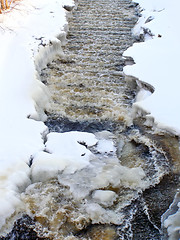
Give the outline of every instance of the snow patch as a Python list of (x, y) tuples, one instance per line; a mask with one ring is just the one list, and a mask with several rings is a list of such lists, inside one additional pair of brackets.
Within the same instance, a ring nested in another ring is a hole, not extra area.
[(180, 34), (178, 30), (179, 18), (179, 11), (178, 11), (180, 4), (178, 0), (168, 1), (160, 0), (156, 1), (152, 0), (148, 1), (144, 1), (136, 0), (142, 8), (142, 16), (134, 29), (134, 34), (136, 35), (145, 34), (144, 29), (148, 29), (145, 35), (145, 42), (135, 44), (124, 52), (124, 56), (132, 56), (136, 64), (124, 67), (125, 74), (137, 77), (141, 81), (145, 82), (151, 85), (155, 88), (155, 92), (150, 96), (135, 103), (135, 107), (139, 112), (139, 108), (148, 113), (147, 117), (155, 120), (150, 122), (159, 128), (170, 131), (177, 135), (180, 135), (180, 98), (179, 91), (180, 87), (179, 74), (179, 61), (180, 49), (179, 42)]
[(78, 132), (74, 132), (58, 133), (51, 133), (47, 135), (47, 140), (46, 145), (45, 152), (38, 152), (34, 158), (32, 168), (32, 175), (33, 181), (43, 181), (55, 177), (62, 171), (68, 174), (72, 174), (76, 171), (88, 166), (90, 161), (94, 156), (91, 151), (86, 148), (92, 146), (93, 146), (97, 143), (97, 139), (96, 139), (94, 134), (82, 132)]

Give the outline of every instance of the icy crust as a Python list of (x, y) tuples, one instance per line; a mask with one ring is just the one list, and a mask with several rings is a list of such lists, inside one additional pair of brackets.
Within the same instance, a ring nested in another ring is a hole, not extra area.
[(132, 56), (136, 64), (124, 67), (125, 74), (135, 76), (141, 81), (145, 82), (153, 86), (155, 90), (153, 94), (146, 98), (139, 99), (133, 106), (137, 114), (145, 112), (147, 120), (147, 124), (170, 131), (177, 135), (180, 135), (180, 119), (179, 115), (180, 103), (180, 99), (179, 90), (180, 86), (179, 75), (179, 61), (180, 49), (179, 42), (180, 34), (178, 30), (179, 18), (179, 13), (178, 9), (180, 4), (178, 0), (168, 1), (160, 0), (156, 1), (154, 0), (144, 1), (136, 0), (140, 5), (142, 9), (141, 16), (133, 31), (136, 36), (144, 35), (145, 41), (146, 42), (136, 43), (126, 51), (124, 52), (124, 56)]
[[(41, 152), (38, 152), (33, 159), (32, 170), (32, 178), (34, 182), (45, 181), (57, 176), (62, 173), (62, 177), (71, 175), (71, 179), (73, 174), (79, 172), (79, 177), (81, 169), (92, 169), (92, 172), (98, 171), (86, 184), (93, 188), (102, 188), (108, 186), (110, 183), (114, 188), (121, 184), (125, 187), (129, 187), (133, 189), (139, 188), (141, 189), (145, 188), (148, 182), (144, 181), (146, 175), (141, 167), (133, 168), (129, 168), (121, 165), (116, 155), (116, 149), (112, 140), (103, 135), (104, 132), (100, 133), (105, 137), (97, 139), (94, 134), (82, 132), (68, 132), (66, 133), (51, 133), (47, 135), (47, 140), (45, 149)], [(74, 184), (79, 184), (80, 180), (74, 181)], [(67, 183), (67, 185), (71, 184), (70, 178)], [(78, 191), (73, 193), (78, 196)], [(83, 196), (83, 191), (79, 193), (79, 194)]]
[[(6, 219), (11, 216), (16, 209), (21, 208), (20, 194), (30, 183), (30, 172), (29, 163), (32, 157), (38, 152), (44, 150), (44, 137), (47, 133), (47, 128), (42, 121), (46, 118), (43, 109), (47, 106), (49, 98), (46, 87), (38, 80), (39, 76), (38, 71), (57, 54), (61, 54), (61, 47), (67, 26), (66, 16), (66, 12), (63, 7), (64, 1), (46, 0), (23, 0), (12, 3), (12, 9), (5, 11), (0, 16), (0, 50), (1, 54), (0, 61), (0, 113), (1, 111), (0, 126), (1, 137), (0, 144), (0, 229), (6, 223)], [(73, 5), (72, 0), (67, 3)]]
[[(150, 150), (153, 156), (149, 161), (153, 162), (152, 159), (160, 160), (160, 163), (156, 163), (153, 166), (142, 159), (138, 160), (139, 156), (133, 150), (138, 149), (135, 145), (130, 151), (130, 142), (124, 136), (118, 137), (107, 131), (102, 131), (94, 134), (81, 132), (51, 133), (47, 135), (47, 140), (43, 151), (34, 156), (32, 167), (32, 178), (34, 183), (27, 187), (22, 195), (22, 200), (26, 207), (26, 213), (37, 220), (43, 226), (44, 232), (48, 231), (48, 234), (55, 234), (53, 239), (57, 239), (67, 224), (68, 228), (68, 232), (81, 230), (90, 224), (114, 224), (119, 225), (127, 221), (128, 225), (133, 213), (128, 207), (139, 196), (142, 191), (159, 182), (160, 179), (164, 173), (163, 167), (158, 164), (162, 164), (162, 158), (154, 153), (151, 148), (152, 144), (147, 138), (140, 139), (138, 133), (136, 142), (143, 142)], [(136, 162), (132, 163), (134, 157)], [(150, 172), (155, 168), (155, 172)]]
[(175, 197), (173, 202), (170, 206), (168, 210), (163, 214), (162, 219), (162, 227), (164, 231), (164, 239), (168, 238), (169, 240), (180, 239), (180, 192), (178, 192)]
[[(107, 131), (98, 132), (94, 134), (90, 133), (76, 132), (56, 133), (53, 132), (48, 134), (44, 149), (34, 154), (30, 173), (30, 169), (25, 163), (20, 162), (16, 169), (14, 169), (14, 174), (5, 172), (4, 178), (9, 177), (9, 181), (4, 182), (4, 184), (9, 184), (7, 193), (2, 200), (1, 212), (5, 211), (7, 218), (11, 215), (14, 209), (16, 209), (16, 213), (25, 211), (29, 215), (38, 219), (47, 219), (53, 225), (53, 219), (59, 216), (58, 211), (62, 211), (63, 215), (68, 215), (67, 206), (73, 207), (72, 212), (72, 221), (77, 222), (77, 228), (81, 229), (83, 223), (87, 224), (90, 222), (108, 224), (106, 223), (120, 224), (123, 220), (123, 211), (124, 207), (129, 205), (133, 200), (137, 198), (139, 193), (151, 185), (154, 177), (148, 176), (145, 170), (145, 166), (136, 166), (128, 167), (122, 165), (119, 158), (122, 153), (124, 144), (122, 138), (121, 143), (117, 143), (116, 136)], [(59, 230), (59, 226), (64, 222), (58, 221), (57, 229), (51, 231), (55, 232)], [(52, 211), (53, 206), (59, 206), (56, 212)], [(5, 224), (5, 218), (1, 218), (1, 225)], [(11, 192), (12, 193), (11, 200), (8, 199)], [(23, 192), (20, 196), (17, 191)], [(51, 185), (51, 181), (56, 183)], [(55, 201), (57, 196), (59, 200)], [(3, 233), (7, 230), (7, 226)]]

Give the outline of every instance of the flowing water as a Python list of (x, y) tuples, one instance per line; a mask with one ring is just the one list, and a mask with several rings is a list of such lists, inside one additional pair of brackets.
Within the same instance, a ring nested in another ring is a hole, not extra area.
[(47, 84), (53, 96), (54, 104), (50, 111), (59, 117), (68, 119), (74, 121), (78, 120), (78, 122), (87, 121), (95, 122), (101, 120), (115, 121), (116, 120), (128, 121), (128, 108), (133, 99), (136, 90), (131, 87), (130, 91), (126, 85), (124, 75), (122, 71), (126, 60), (122, 58), (122, 54), (128, 47), (132, 45), (133, 41), (131, 30), (137, 20), (137, 16), (133, 15), (135, 8), (128, 8), (131, 1), (99, 1), (97, 4), (96, 1), (80, 1), (77, 8), (69, 19), (69, 31), (67, 37), (67, 43), (64, 49), (64, 56), (63, 56), (49, 64), (49, 69), (46, 69), (41, 73), (45, 75), (44, 80)]
[[(131, 31), (138, 19), (138, 7), (129, 0), (79, 0), (72, 13), (68, 13), (69, 29), (62, 55), (54, 59), (41, 73), (41, 80), (47, 85), (52, 97), (50, 108), (46, 110), (48, 117), (46, 124), (51, 132), (63, 133), (73, 131), (94, 133), (98, 143), (90, 146), (85, 142), (77, 142), (93, 154), (90, 164), (75, 171), (59, 171), (56, 176), (45, 181), (38, 181), (32, 178), (32, 183), (22, 195), (22, 201), (25, 206), (23, 216), (15, 222), (13, 230), (7, 235), (1, 239), (83, 239), (101, 240), (130, 239), (168, 239), (166, 230), (161, 223), (161, 216), (167, 211), (163, 218), (167, 219), (170, 214), (167, 210), (172, 202), (178, 190), (179, 184), (179, 145), (178, 138), (165, 132), (155, 132), (150, 127), (146, 126), (143, 117), (132, 118), (132, 105), (139, 89), (138, 80), (124, 75), (123, 68), (126, 64), (133, 64), (132, 58), (122, 58), (123, 52), (132, 45), (135, 40), (132, 35)], [(154, 90), (148, 86), (143, 86), (151, 92)], [(174, 202), (173, 209), (177, 210), (177, 202)], [(176, 237), (171, 239), (179, 239), (179, 234), (176, 230)]]

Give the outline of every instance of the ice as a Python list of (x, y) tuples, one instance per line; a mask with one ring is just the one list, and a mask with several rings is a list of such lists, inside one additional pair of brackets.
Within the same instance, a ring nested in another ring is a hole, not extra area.
[(1, 163), (0, 176), (0, 225), (0, 229), (5, 223), (6, 225), (6, 219), (12, 215), (15, 211), (16, 208), (16, 210), (21, 208), (22, 203), (20, 199), (20, 192), (24, 191), (25, 188), (31, 183), (30, 178), (30, 170), (28, 166), (25, 162), (18, 161), (13, 164), (10, 161), (8, 165), (5, 161), (1, 160), (0, 165)]
[(98, 202), (102, 203), (106, 205), (110, 205), (108, 204), (112, 205), (113, 202), (116, 198), (116, 193), (112, 191), (108, 190), (97, 190), (93, 192), (93, 196), (94, 200), (96, 200)]
[(151, 95), (151, 92), (147, 90), (143, 89), (141, 89), (138, 93), (136, 97), (136, 102), (137, 102), (141, 101), (145, 99)]
[(70, 6), (74, 6), (74, 4), (75, 4), (73, 0), (62, 0), (62, 5)]
[(143, 188), (145, 188), (145, 187), (147, 183), (145, 180), (144, 182), (145, 174), (142, 168), (141, 167), (133, 168), (129, 168), (121, 165), (117, 163), (115, 163), (114, 159), (109, 159), (108, 163), (107, 161), (106, 164), (106, 165), (102, 171), (92, 180), (97, 183), (96, 184), (98, 188), (102, 188), (109, 185), (110, 183), (113, 187), (117, 187), (122, 186), (132, 189)]
[(169, 238), (167, 239), (171, 240), (178, 239), (180, 238), (180, 209), (179, 209), (176, 214), (169, 216), (169, 217), (165, 222), (165, 226), (167, 229), (168, 234)]
[[(94, 133), (79, 132), (51, 133), (47, 134), (47, 139), (44, 150), (36, 154), (33, 159), (31, 168), (32, 172), (31, 176), (34, 183), (27, 187), (22, 197), (27, 205), (31, 215), (33, 210), (33, 216), (37, 216), (47, 220), (50, 224), (54, 218), (58, 216), (58, 211), (63, 212), (65, 215), (69, 205), (71, 209), (70, 215), (77, 228), (81, 229), (91, 222), (95, 224), (105, 224), (109, 223), (114, 224), (118, 224), (122, 223), (123, 215), (123, 208), (130, 205), (132, 201), (138, 197), (138, 193), (150, 186), (151, 182), (142, 167), (126, 167), (121, 164), (117, 156), (117, 141), (119, 141), (112, 133), (105, 131)], [(99, 143), (101, 142), (103, 151), (99, 153)], [(113, 145), (113, 153), (109, 151)], [(125, 142), (118, 143), (123, 146)], [(55, 213), (52, 209), (56, 209)], [(37, 210), (34, 212), (34, 207)], [(109, 149), (109, 142), (111, 147)]]
[(173, 203), (171, 204), (169, 209), (166, 211), (162, 217), (162, 226), (167, 233), (168, 237), (169, 240), (180, 239), (180, 200), (180, 193), (178, 192), (175, 196)]
[(86, 211), (89, 215), (92, 220), (92, 224), (96, 223), (100, 223), (104, 224), (111, 223), (117, 224), (121, 220), (122, 216), (121, 214), (118, 215), (114, 213), (115, 212), (111, 210), (107, 211), (102, 207), (98, 204), (97, 203), (93, 203), (86, 206)]
[[(146, 124), (165, 130), (167, 130), (177, 135), (180, 135), (180, 96), (179, 91), (180, 87), (179, 74), (179, 66), (180, 44), (179, 46), (180, 33), (178, 29), (180, 18), (179, 12), (180, 2), (177, 0), (170, 1), (158, 0), (135, 0), (139, 3), (143, 10), (142, 15), (134, 29), (133, 33), (137, 36), (144, 33), (144, 29), (150, 29), (151, 36), (145, 35), (145, 42), (140, 43), (136, 43), (125, 52), (124, 55), (133, 57), (135, 64), (131, 66), (126, 66), (124, 69), (125, 74), (135, 76), (141, 81), (151, 84), (155, 91), (149, 96), (141, 89), (134, 104), (135, 111), (139, 114), (140, 110), (145, 113), (147, 119)], [(169, 216), (164, 223), (165, 229), (166, 227), (169, 238), (167, 239), (179, 239), (180, 235), (179, 234), (180, 230), (179, 226), (180, 218), (179, 209), (174, 213), (168, 212)], [(151, 19), (151, 22), (146, 20)]]
[(19, 197), (16, 192), (11, 190), (7, 191), (3, 189), (0, 189), (0, 197), (1, 195), (0, 204), (0, 217), (1, 215), (0, 222), (0, 226), (2, 226), (6, 224), (6, 219), (12, 215), (13, 212), (14, 214), (15, 209), (20, 206), (21, 202), (19, 198)]

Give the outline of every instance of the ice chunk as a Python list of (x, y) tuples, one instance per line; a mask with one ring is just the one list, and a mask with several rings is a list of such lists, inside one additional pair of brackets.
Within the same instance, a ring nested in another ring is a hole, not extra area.
[(151, 95), (152, 93), (150, 91), (143, 89), (141, 89), (138, 93), (136, 97), (136, 102), (141, 101), (145, 99)]
[(94, 200), (95, 200), (99, 203), (101, 203), (105, 205), (112, 205), (114, 200), (116, 199), (116, 193), (112, 191), (108, 190), (96, 190), (92, 193), (94, 194), (92, 195)]
[(144, 179), (146, 175), (145, 174), (145, 173), (141, 167), (131, 168), (126, 167), (114, 162), (113, 159), (111, 159), (98, 175), (93, 179), (96, 183), (97, 187), (99, 187), (99, 188), (108, 186), (110, 184), (114, 187), (122, 186), (127, 188), (134, 189), (139, 188), (143, 188), (145, 187), (147, 183)]
[(86, 211), (89, 215), (89, 216), (92, 221), (92, 223), (109, 223), (113, 222), (115, 224), (119, 223), (122, 216), (121, 214), (117, 215), (114, 211), (109, 210), (107, 211), (102, 207), (98, 204), (94, 203), (92, 204), (88, 204), (86, 207)]
[(169, 240), (180, 239), (180, 192), (178, 192), (175, 196), (174, 200), (170, 206), (170, 208), (163, 214), (162, 219), (162, 225), (164, 229), (167, 233), (168, 237)]

